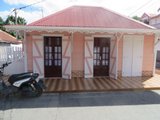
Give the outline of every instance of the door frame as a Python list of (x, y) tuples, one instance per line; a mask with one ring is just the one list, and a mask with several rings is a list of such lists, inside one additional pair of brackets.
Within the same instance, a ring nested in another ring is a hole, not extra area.
[[(45, 62), (45, 53), (44, 53), (44, 50), (45, 48), (44, 47), (46, 46), (44, 45), (44, 39), (45, 37), (61, 37), (62, 38), (62, 43), (64, 38), (64, 35), (61, 34), (42, 34), (43, 37), (43, 54), (44, 54), (43, 60)], [(44, 77), (45, 77), (45, 64), (44, 64)], [(52, 77), (52, 78), (62, 78), (62, 76), (61, 77)], [(63, 66), (63, 62), (62, 62), (62, 66)], [(62, 56), (63, 56), (63, 53), (62, 53)], [(63, 60), (63, 57), (62, 57), (62, 60)], [(63, 72), (63, 71), (60, 71)], [(63, 75), (63, 73), (62, 74)], [(47, 78), (49, 78), (47, 77)], [(63, 47), (63, 46), (62, 46)], [(61, 69), (62, 70), (62, 69)]]
[[(52, 38), (52, 36), (54, 37), (59, 36), (57, 37), (62, 37), (62, 77), (60, 78), (67, 79), (71, 79), (71, 70), (72, 66), (71, 61), (71, 51), (72, 43), (71, 41), (72, 39), (69, 34), (67, 35), (63, 34), (59, 33), (61, 34), (57, 34), (51, 33), (53, 34), (41, 34), (41, 35), (43, 38), (43, 43), (44, 41), (44, 37), (51, 36)], [(66, 53), (65, 54), (65, 50), (70, 51)], [(68, 44), (68, 49), (66, 45)], [(66, 61), (68, 61), (68, 65), (67, 63)], [(45, 75), (45, 70), (44, 73)], [(44, 50), (44, 47), (43, 48)]]
[[(85, 41), (84, 45), (85, 43), (84, 47), (85, 51), (83, 52), (85, 52), (84, 57), (85, 55), (84, 60), (84, 70), (85, 78), (92, 78), (94, 77), (93, 72), (93, 53), (94, 37), (109, 37), (110, 39), (110, 45), (111, 43), (111, 42), (119, 40), (118, 39), (118, 38), (116, 34), (107, 33), (102, 35), (101, 34), (97, 35), (96, 34), (92, 35), (85, 35)], [(109, 73), (109, 77), (114, 78), (112, 79), (117, 79), (118, 71), (118, 48), (117, 49), (113, 51), (115, 51), (116, 60), (114, 60), (115, 62), (114, 69), (115, 67), (114, 77), (112, 73), (113, 71), (110, 70)], [(89, 53), (88, 49), (91, 49), (91, 56)], [(118, 44), (117, 43), (119, 42), (116, 42), (116, 46), (118, 47)], [(112, 63), (111, 65), (111, 60), (110, 61), (110, 65), (114, 66), (113, 65)], [(90, 45), (86, 45), (89, 43), (90, 41)], [(112, 48), (111, 46), (110, 49)], [(110, 58), (111, 59), (111, 55)]]
[[(59, 77), (52, 77), (55, 78), (62, 78), (62, 43), (63, 37), (59, 36), (54, 36), (56, 35), (52, 36), (43, 36), (43, 50), (44, 58), (43, 56), (44, 68), (44, 77), (46, 77), (46, 75), (45, 71), (46, 73), (45, 68), (45, 37), (60, 37), (61, 39), (61, 76)], [(49, 78), (48, 76), (47, 78)]]
[[(93, 56), (94, 54), (94, 50), (95, 42), (95, 38), (100, 38), (98, 39), (103, 38), (109, 39), (107, 41), (109, 40), (109, 51), (108, 56), (109, 54), (108, 58), (109, 56), (108, 63), (108, 73), (107, 74), (109, 75), (105, 75), (107, 77), (109, 77), (110, 71), (110, 49), (111, 41), (111, 37), (109, 37), (103, 36), (105, 37), (99, 36), (101, 37), (93, 37)], [(94, 69), (95, 65), (94, 67), (94, 55), (93, 58), (93, 77), (98, 77), (100, 76), (98, 75), (99, 76), (95, 76)], [(104, 75), (100, 75), (101, 76), (103, 76), (105, 76)], [(100, 47), (101, 47), (101, 46), (100, 45)]]

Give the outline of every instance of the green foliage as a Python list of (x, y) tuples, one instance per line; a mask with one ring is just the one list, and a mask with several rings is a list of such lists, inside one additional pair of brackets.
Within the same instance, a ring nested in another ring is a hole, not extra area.
[(4, 22), (2, 18), (0, 16), (0, 25), (3, 25)]
[(140, 21), (140, 17), (136, 16), (131, 17), (136, 20)]
[(4, 26), (3, 28), (4, 22), (3, 20), (0, 16), (0, 29), (4, 31), (5, 30)]
[[(16, 37), (16, 32), (10, 31), (12, 32), (8, 32), (5, 30), (4, 25), (14, 25), (15, 23), (15, 18), (12, 14), (10, 17), (9, 15), (5, 21), (0, 17), (0, 29), (4, 31), (5, 31), (15, 37)], [(20, 25), (26, 25), (27, 23), (25, 19), (21, 17), (17, 17), (17, 24)], [(18, 34), (18, 39), (24, 38), (22, 37), (24, 36), (19, 36)]]
[[(15, 18), (12, 14), (11, 16), (8, 16), (4, 23), (6, 25), (11, 25), (15, 24)], [(17, 17), (17, 24), (20, 25), (26, 25), (26, 23), (27, 23), (25, 19), (21, 17)]]

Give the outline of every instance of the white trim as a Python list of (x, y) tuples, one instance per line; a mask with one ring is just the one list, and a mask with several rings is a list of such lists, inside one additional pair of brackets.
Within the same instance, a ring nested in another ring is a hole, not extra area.
[(27, 45), (26, 41), (27, 43), (26, 36), (26, 32), (24, 32), (24, 43), (23, 41), (24, 45), (23, 43), (24, 47), (24, 62), (25, 72), (28, 72), (27, 59), (27, 50), (26, 43)]
[(100, 28), (96, 27), (98, 28), (94, 27), (62, 27), (46, 26), (24, 26), (18, 25), (20, 26), (14, 25), (11, 26), (7, 25), (4, 27), (8, 30), (16, 30), (21, 31), (19, 30), (30, 31), (46, 31), (51, 32), (55, 31), (59, 31), (63, 32), (61, 31), (75, 32), (79, 31), (80, 32), (87, 32), (91, 33), (94, 32), (92, 33), (99, 32), (109, 32), (113, 33), (118, 32), (135, 33), (160, 33), (160, 30), (156, 29), (152, 28), (154, 29), (137, 29), (139, 28), (135, 29), (121, 28)]

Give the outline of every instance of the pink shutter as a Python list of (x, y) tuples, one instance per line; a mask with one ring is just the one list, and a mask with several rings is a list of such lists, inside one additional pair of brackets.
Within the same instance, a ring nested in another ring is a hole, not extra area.
[(85, 78), (89, 78), (93, 77), (93, 42), (94, 44), (92, 37), (85, 37), (85, 59), (84, 57), (85, 65)]
[(110, 48), (110, 69), (109, 76), (112, 78), (117, 79), (117, 48), (118, 46), (117, 41), (118, 40), (114, 39), (112, 41), (111, 39)]
[(62, 77), (65, 79), (71, 79), (71, 41), (68, 36), (64, 36), (63, 38), (62, 36)]
[(32, 37), (32, 41), (33, 55), (33, 72), (39, 73), (39, 77), (44, 77), (44, 67), (43, 52), (43, 40), (42, 36), (34, 36)]

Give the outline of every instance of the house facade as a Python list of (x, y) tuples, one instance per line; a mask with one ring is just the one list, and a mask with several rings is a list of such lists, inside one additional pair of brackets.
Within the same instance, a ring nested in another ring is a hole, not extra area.
[(70, 79), (73, 77), (80, 77), (89, 78), (105, 76), (116, 79), (119, 77), (128, 76), (153, 76), (154, 72), (155, 60), (155, 55), (154, 51), (155, 43), (157, 40), (157, 35), (154, 28), (121, 15), (112, 11), (100, 7), (78, 6), (73, 6), (61, 11), (41, 19), (26, 26), (8, 26), (7, 29), (14, 29), (25, 32), (24, 50), (26, 51), (25, 60), (25, 65), (26, 71), (31, 71), (39, 73), (41, 77), (46, 77), (44, 78), (53, 77), (61, 77), (65, 79)]

